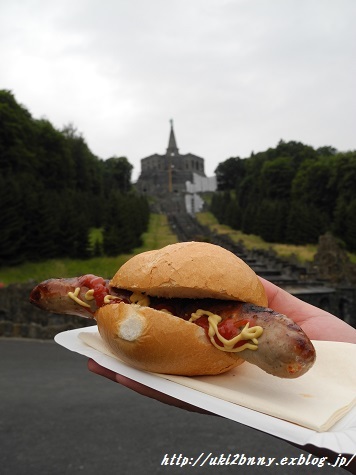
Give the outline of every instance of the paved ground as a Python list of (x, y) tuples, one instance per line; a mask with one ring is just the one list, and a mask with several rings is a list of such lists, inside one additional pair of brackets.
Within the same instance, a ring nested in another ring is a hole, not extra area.
[(91, 373), (86, 368), (86, 359), (51, 342), (23, 340), (0, 339), (0, 474), (5, 475), (62, 475), (67, 474), (104, 475), (134, 473), (138, 475), (143, 474), (209, 473), (214, 474), (307, 474), (339, 475), (347, 472), (328, 466), (320, 467), (303, 465), (266, 467), (241, 465), (196, 467), (191, 466), (161, 465), (165, 454), (196, 458), (202, 452), (216, 455), (241, 453), (248, 457), (276, 457), (276, 461), (284, 457), (299, 457), (308, 453), (267, 435), (233, 422), (215, 417), (194, 414), (164, 405), (136, 394), (112, 382)]

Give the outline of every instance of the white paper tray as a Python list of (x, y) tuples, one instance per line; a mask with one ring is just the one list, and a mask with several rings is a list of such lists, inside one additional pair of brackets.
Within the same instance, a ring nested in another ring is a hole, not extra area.
[(79, 333), (86, 332), (97, 333), (97, 326), (63, 332), (55, 336), (55, 341), (62, 346), (70, 350), (92, 359), (102, 366), (164, 393), (186, 402), (194, 405), (221, 416), (227, 418), (301, 446), (310, 444), (322, 448), (328, 449), (337, 453), (352, 454), (356, 453), (356, 406), (352, 409), (328, 431), (320, 433), (297, 425), (220, 399), (150, 373), (144, 372), (131, 367), (113, 357), (107, 355), (87, 345), (78, 337)]

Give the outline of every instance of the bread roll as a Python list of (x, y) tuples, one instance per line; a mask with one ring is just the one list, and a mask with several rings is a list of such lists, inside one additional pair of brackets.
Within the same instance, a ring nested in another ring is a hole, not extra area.
[(157, 310), (132, 304), (121, 303), (111, 304), (100, 308), (96, 317), (100, 334), (103, 339), (114, 353), (122, 360), (139, 369), (152, 372), (190, 376), (199, 375), (213, 375), (225, 372), (243, 362), (236, 354), (218, 350), (211, 344), (202, 328), (197, 325)]
[[(267, 306), (267, 300), (263, 286), (253, 270), (243, 261), (234, 254), (219, 246), (203, 242), (184, 242), (167, 246), (159, 250), (144, 252), (133, 257), (121, 267), (110, 282), (111, 286), (156, 297), (173, 298), (210, 298), (224, 300), (238, 300), (261, 306)], [(138, 368), (152, 372), (185, 375), (205, 375), (222, 373), (244, 362), (236, 353), (229, 353), (215, 348), (207, 337), (205, 331), (199, 326), (158, 310), (133, 304), (113, 303), (99, 309), (96, 316), (100, 333), (114, 353), (124, 361)]]
[(177, 297), (182, 298), (211, 298), (227, 300), (237, 300), (261, 306), (267, 306), (267, 298), (262, 284), (252, 269), (242, 260), (234, 254), (219, 246), (203, 242), (184, 242), (166, 246), (159, 250), (144, 252), (133, 257), (121, 267), (110, 282), (113, 287), (122, 288), (136, 292), (143, 292), (148, 295), (169, 298)]

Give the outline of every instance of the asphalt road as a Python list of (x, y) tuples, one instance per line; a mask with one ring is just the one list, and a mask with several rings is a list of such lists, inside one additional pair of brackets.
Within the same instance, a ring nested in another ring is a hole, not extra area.
[[(48, 475), (83, 474), (87, 475), (136, 474), (196, 474), (200, 473), (219, 474), (315, 474), (332, 475), (347, 474), (344, 470), (326, 465), (297, 465), (302, 453), (306, 459), (309, 452), (291, 446), (285, 442), (237, 423), (217, 417), (195, 414), (167, 406), (139, 395), (117, 384), (89, 372), (86, 367), (86, 358), (66, 350), (51, 341), (43, 341), (0, 339), (0, 474), (5, 475)], [(206, 465), (200, 468), (189, 463), (183, 467), (175, 464), (195, 460), (201, 453), (210, 454), (219, 458), (221, 454), (241, 454), (236, 465)], [(294, 465), (275, 465), (269, 466), (237, 464), (244, 461), (243, 457), (256, 457), (275, 458), (275, 463), (286, 457), (295, 457)], [(170, 465), (161, 465), (164, 460)], [(177, 458), (172, 460), (174, 453)]]

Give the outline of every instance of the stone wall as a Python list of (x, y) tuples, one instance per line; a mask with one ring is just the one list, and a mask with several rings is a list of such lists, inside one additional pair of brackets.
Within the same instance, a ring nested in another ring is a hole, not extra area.
[(95, 323), (91, 320), (83, 318), (56, 314), (44, 311), (34, 306), (29, 303), (29, 296), (32, 289), (37, 283), (31, 282), (25, 284), (13, 284), (6, 287), (0, 288), (0, 336), (5, 337), (35, 338), (38, 339), (51, 339), (60, 332), (77, 328), (89, 326)]

